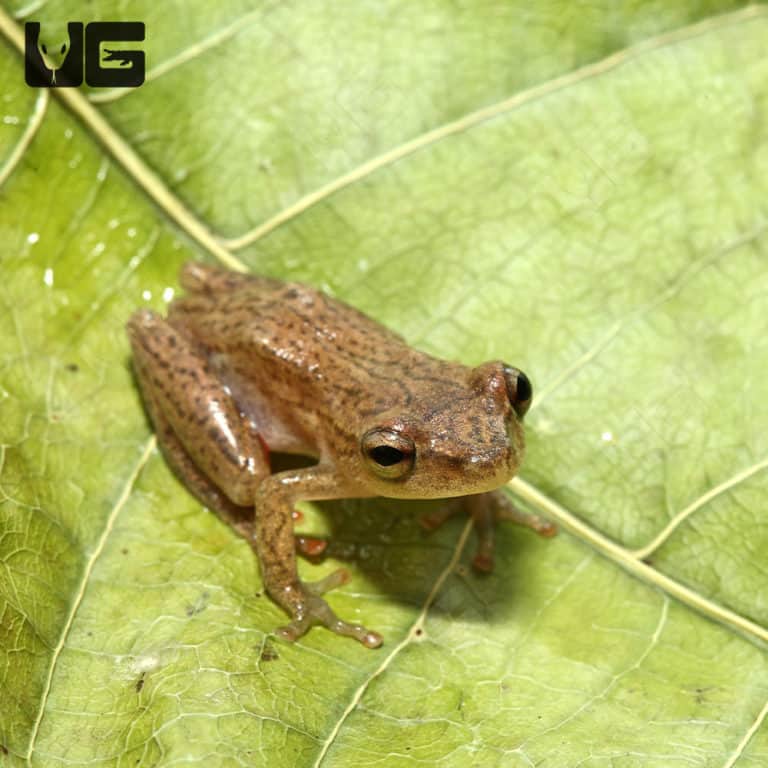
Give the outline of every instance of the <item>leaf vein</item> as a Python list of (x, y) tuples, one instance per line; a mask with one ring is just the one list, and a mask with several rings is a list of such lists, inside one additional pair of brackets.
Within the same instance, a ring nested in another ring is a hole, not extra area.
[(47, 89), (40, 89), (33, 110), (26, 127), (13, 149), (9, 154), (5, 162), (0, 167), (0, 188), (6, 182), (20, 162), (26, 150), (36, 135), (45, 115), (49, 99)]
[(645, 546), (631, 552), (634, 557), (641, 560), (646, 558), (664, 544), (680, 525), (695, 512), (705, 506), (715, 498), (729, 491), (759, 472), (768, 468), (768, 457), (756, 463), (743, 469), (703, 494), (689, 505), (675, 515), (659, 534)]
[(429, 610), (446, 580), (455, 568), (463, 551), (473, 526), (472, 520), (468, 519), (457, 542), (452, 555), (448, 563), (438, 576), (415, 621), (406, 635), (384, 659), (380, 665), (358, 686), (340, 717), (331, 729), (321, 748), (313, 768), (319, 768), (340, 731), (349, 716), (359, 704), (364, 694), (372, 682), (384, 673), (402, 650), (413, 642), (422, 631)]
[(768, 715), (768, 700), (753, 723), (748, 729), (739, 743), (723, 765), (723, 768), (732, 768), (743, 753), (747, 745), (758, 730)]
[[(162, 179), (115, 129), (109, 121), (76, 88), (57, 88), (55, 94), (86, 126), (92, 134), (120, 164), (126, 172), (163, 212), (192, 239), (222, 263), (236, 271), (244, 272), (246, 267), (215, 238), (207, 224), (196, 216), (181, 199), (174, 195)], [(23, 54), (25, 45), (23, 31), (0, 5), (0, 32)]]
[(644, 54), (691, 39), (723, 26), (747, 22), (768, 15), (768, 10), (759, 6), (751, 6), (734, 13), (715, 17), (660, 35), (616, 52), (603, 59), (517, 93), (501, 101), (488, 105), (448, 123), (439, 126), (399, 145), (373, 158), (300, 198), (256, 227), (234, 238), (220, 240), (221, 244), (230, 251), (238, 251), (252, 244), (315, 205), (360, 180), (448, 137), (465, 132), (525, 105), (546, 97), (567, 87), (618, 68)]
[(572, 364), (568, 366), (535, 396), (530, 409), (532, 412), (542, 401), (563, 384), (574, 376), (613, 342), (623, 330), (663, 305), (676, 296), (695, 278), (703, 271), (737, 249), (756, 241), (768, 231), (768, 225), (762, 222), (751, 230), (717, 248), (712, 254), (684, 266), (666, 288), (650, 301), (641, 305), (613, 324), (606, 333)]
[[(636, 660), (623, 670), (612, 676), (610, 681), (600, 692), (596, 693), (585, 701), (569, 715), (558, 722), (531, 738), (539, 738), (553, 731), (557, 731), (588, 708), (596, 701), (605, 698), (614, 686), (624, 677), (639, 668), (657, 644), (668, 619), (669, 598), (662, 594), (663, 599), (659, 619), (647, 646)], [(529, 740), (525, 740), (519, 748), (524, 749)]]
[(737, 613), (707, 598), (635, 557), (632, 552), (589, 525), (520, 477), (515, 477), (508, 484), (509, 489), (520, 498), (555, 521), (565, 530), (642, 581), (652, 585), (713, 621), (725, 625), (749, 638), (768, 643), (768, 629)]
[(47, 702), (51, 689), (55, 670), (82, 601), (96, 563), (105, 548), (109, 536), (114, 528), (117, 517), (129, 498), (139, 474), (147, 463), (156, 443), (154, 435), (148, 439), (138, 460), (131, 472), (118, 499), (106, 519), (103, 531), (95, 547), (86, 561), (81, 580), (71, 604), (70, 610), (62, 629), (59, 640), (52, 654), (37, 716), (31, 732), (29, 746), (26, 757), (27, 763), (31, 765), (31, 757), (35, 748), (35, 744), (46, 709)]
[[(250, 12), (221, 28), (215, 31), (157, 65), (146, 71), (144, 84), (151, 82), (196, 58), (206, 52), (215, 48), (230, 39), (236, 36), (248, 26), (249, 22), (263, 15), (263, 8)], [(136, 92), (137, 89), (113, 88), (95, 92), (89, 93), (88, 98), (91, 103), (98, 104), (112, 102)]]

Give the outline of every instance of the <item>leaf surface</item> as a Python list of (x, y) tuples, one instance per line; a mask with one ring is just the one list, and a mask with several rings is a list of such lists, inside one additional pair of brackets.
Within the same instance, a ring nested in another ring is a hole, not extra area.
[[(7, 1), (0, 12), (0, 271), (0, 762), (13, 766), (210, 764), (289, 766), (761, 766), (768, 763), (768, 591), (766, 585), (768, 458), (768, 275), (765, 201), (768, 197), (768, 10), (731, 3), (645, 3), (630, 12), (614, 4), (390, 2), (184, 4), (99, 5), (99, 16), (85, 19), (81, 3), (33, 9)], [(421, 349), (471, 364), (501, 357), (531, 374), (537, 396), (527, 423), (529, 454), (513, 492), (562, 524), (561, 534), (548, 542), (517, 528), (499, 530), (496, 571), (484, 579), (471, 572), (472, 535), (459, 520), (425, 539), (415, 520), (425, 505), (379, 500), (305, 506), (304, 530), (332, 537), (335, 558), (300, 568), (311, 579), (346, 561), (354, 580), (329, 598), (335, 609), (383, 632), (387, 644), (374, 653), (317, 628), (290, 647), (269, 634), (285, 617), (260, 592), (258, 567), (248, 547), (182, 489), (157, 453), (130, 372), (124, 321), (140, 305), (161, 309), (178, 293), (177, 268), (189, 258), (204, 258), (321, 286), (399, 331)], [(18, 45), (25, 13), (55, 27), (72, 20), (145, 20), (149, 81), (136, 91), (29, 90)]]

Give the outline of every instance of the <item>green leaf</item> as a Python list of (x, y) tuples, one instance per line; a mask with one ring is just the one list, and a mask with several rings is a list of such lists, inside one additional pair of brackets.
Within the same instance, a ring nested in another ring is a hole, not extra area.
[[(729, 3), (615, 2), (370, 2), (132, 3), (3, 4), (0, 10), (0, 663), (0, 764), (12, 766), (208, 764), (290, 766), (762, 766), (768, 764), (768, 591), (766, 584), (768, 460), (768, 220), (768, 8)], [(333, 538), (335, 558), (300, 570), (315, 578), (346, 561), (354, 579), (329, 597), (338, 612), (382, 631), (386, 645), (374, 652), (317, 628), (292, 646), (270, 634), (285, 616), (262, 594), (257, 564), (247, 545), (188, 495), (158, 455), (131, 376), (124, 322), (137, 306), (164, 307), (178, 289), (177, 268), (192, 257), (318, 285), (389, 325), (424, 350), (471, 364), (500, 357), (527, 370), (538, 393), (527, 424), (529, 452), (512, 492), (561, 524), (561, 534), (547, 542), (512, 526), (498, 531), (496, 572), (484, 579), (470, 571), (472, 534), (460, 521), (425, 539), (415, 517), (430, 505), (384, 500), (307, 505), (303, 530)], [(60, 30), (68, 20), (145, 20), (148, 81), (137, 90), (29, 89), (23, 81), (23, 24), (28, 17)]]

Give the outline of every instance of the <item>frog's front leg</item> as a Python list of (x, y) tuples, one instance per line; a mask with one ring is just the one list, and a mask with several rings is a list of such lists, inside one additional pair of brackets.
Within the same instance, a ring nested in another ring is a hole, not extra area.
[(478, 541), (472, 564), (475, 569), (482, 572), (492, 572), (494, 565), (494, 536), (496, 523), (505, 520), (509, 520), (530, 528), (543, 537), (552, 537), (556, 532), (556, 525), (539, 516), (519, 510), (504, 491), (499, 490), (452, 499), (439, 510), (420, 519), (420, 524), (428, 531), (433, 531), (451, 517), (463, 511), (469, 514), (472, 518)]
[(255, 539), (254, 545), (259, 558), (263, 581), (270, 596), (293, 617), (293, 621), (279, 630), (279, 634), (290, 642), (303, 635), (312, 625), (321, 624), (338, 634), (355, 638), (370, 649), (382, 644), (382, 636), (358, 624), (353, 624), (339, 619), (321, 596), (326, 591), (346, 582), (349, 577), (346, 570), (340, 569), (317, 583), (304, 583), (298, 577), (294, 545), (292, 512), (297, 501), (338, 498), (344, 494), (334, 473), (318, 465), (303, 469), (291, 470), (267, 477), (260, 484), (256, 498)]

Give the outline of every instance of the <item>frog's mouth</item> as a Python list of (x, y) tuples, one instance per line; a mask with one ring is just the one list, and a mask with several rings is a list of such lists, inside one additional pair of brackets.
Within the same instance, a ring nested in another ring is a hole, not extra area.
[(507, 445), (503, 444), (461, 455), (447, 454), (435, 456), (432, 467), (422, 478), (418, 477), (418, 469), (413, 478), (414, 484), (423, 484), (431, 486), (426, 496), (443, 497), (459, 496), (482, 493), (499, 488), (511, 479), (518, 467), (521, 449), (516, 447), (514, 442)]
[(479, 457), (473, 456), (465, 464), (465, 483), (478, 487), (468, 492), (482, 492), (494, 489), (507, 482), (519, 467), (519, 452), (511, 446), (499, 448)]

